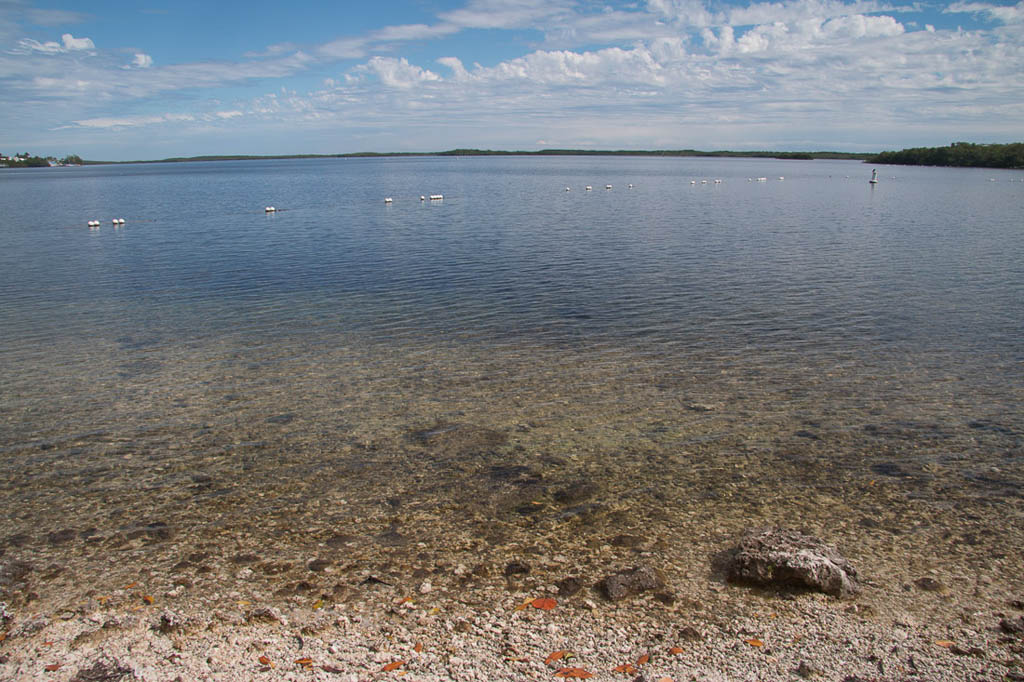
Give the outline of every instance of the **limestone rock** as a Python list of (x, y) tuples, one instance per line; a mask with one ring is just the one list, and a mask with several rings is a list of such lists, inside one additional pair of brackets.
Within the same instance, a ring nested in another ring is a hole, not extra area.
[(656, 570), (647, 566), (640, 566), (630, 570), (610, 575), (601, 580), (596, 586), (599, 591), (610, 600), (615, 601), (649, 590), (657, 590), (664, 587), (664, 580)]
[(733, 582), (750, 583), (763, 586), (815, 590), (839, 597), (849, 597), (857, 592), (856, 571), (844, 557), (833, 547), (816, 538), (791, 529), (771, 528), (752, 532), (743, 538), (733, 552), (728, 565), (728, 579)]

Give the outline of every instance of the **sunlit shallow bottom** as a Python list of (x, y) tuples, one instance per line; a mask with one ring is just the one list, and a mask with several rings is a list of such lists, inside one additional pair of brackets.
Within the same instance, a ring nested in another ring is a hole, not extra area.
[(938, 568), (947, 581), (973, 580), (974, 572), (1019, 575), (1021, 532), (1022, 384), (1010, 359), (854, 351), (807, 357), (767, 353), (666, 355), (608, 346), (555, 346), (387, 339), (325, 333), (257, 342), (242, 335), (172, 345), (126, 336), (114, 347), (79, 340), (48, 351), (49, 363), (27, 354), (4, 388), (0, 502), (5, 510), (0, 560), (22, 560), (33, 567), (12, 601), (75, 610), (85, 601), (143, 579), (153, 592), (185, 583), (194, 597), (223, 603), (360, 599), (370, 578), (409, 589), (426, 575), (471, 594), (473, 585), (500, 582), (510, 561), (532, 565), (524, 586), (550, 584), (571, 574), (595, 580), (612, 567), (653, 559), (675, 582), (708, 581), (713, 557), (749, 528), (773, 523), (804, 528), (838, 544), (875, 578), (894, 584)]

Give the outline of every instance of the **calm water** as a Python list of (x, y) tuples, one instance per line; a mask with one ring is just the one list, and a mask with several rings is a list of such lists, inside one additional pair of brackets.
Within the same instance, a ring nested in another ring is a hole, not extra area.
[[(871, 347), (1005, 353), (1019, 352), (1024, 314), (1021, 214), (1024, 189), (1020, 172), (906, 168), (882, 169), (883, 184), (873, 189), (864, 181), (870, 169), (858, 163), (667, 159), (417, 159), (284, 161), (97, 167), (2, 174), (0, 244), (2, 350), (9, 353), (69, 336), (111, 341), (141, 334), (168, 343), (241, 331), (257, 335), (350, 332), (417, 339), (473, 337), (496, 343), (527, 338), (549, 343), (595, 343), (668, 352), (714, 349), (724, 352), (776, 351), (802, 354)], [(444, 202), (419, 202), (420, 194), (444, 193)], [(689, 181), (716, 178), (723, 183), (691, 186)], [(102, 221), (98, 232), (84, 227), (90, 218)], [(125, 217), (126, 226), (114, 230), (111, 217)], [(272, 204), (282, 211), (269, 217), (261, 209)]]
[[(564, 522), (573, 502), (626, 492), (642, 511), (646, 492), (634, 490), (636, 476), (657, 461), (680, 473), (656, 495), (658, 508), (702, 492), (709, 505), (724, 505), (738, 495), (767, 500), (789, 485), (845, 497), (867, 514), (889, 502), (852, 497), (856, 482), (885, 476), (898, 490), (940, 507), (958, 495), (1000, 500), (1020, 498), (1024, 343), (1024, 173), (959, 169), (881, 167), (878, 187), (868, 186), (871, 167), (851, 162), (720, 159), (542, 158), (419, 158), (190, 163), (5, 171), (0, 179), (0, 494), (13, 515), (0, 533), (48, 546), (42, 535), (70, 524), (113, 538), (134, 524), (168, 523), (199, 542), (227, 528), (244, 539), (254, 518), (299, 524), (325, 537), (340, 517), (387, 548), (395, 532), (396, 493), (426, 521), (479, 519), (478, 535), (500, 544), (495, 518), (519, 529)], [(350, 512), (324, 516), (309, 501), (346, 503)], [(745, 507), (748, 517), (797, 512)], [(735, 483), (741, 465), (754, 481), (741, 490)]]

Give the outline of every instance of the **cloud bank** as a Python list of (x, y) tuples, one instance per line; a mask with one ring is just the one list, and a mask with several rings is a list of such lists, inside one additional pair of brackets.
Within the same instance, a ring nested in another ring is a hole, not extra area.
[[(254, 48), (235, 60), (157, 63), (147, 50), (95, 45), (92, 39), (63, 33), (58, 40), (21, 36), (0, 53), (0, 69), (12, 112), (49, 123), (29, 139), (108, 144), (111, 138), (89, 136), (114, 129), (140, 141), (160, 129), (191, 133), (206, 153), (254, 153), (430, 150), (461, 146), (532, 148), (539, 139), (553, 146), (616, 148), (803, 148), (876, 149), (974, 138), (978, 141), (1010, 141), (1024, 128), (1024, 77), (1019, 65), (1024, 62), (1024, 2), (1012, 5), (957, 1), (934, 14), (935, 23), (919, 21), (920, 9), (867, 0), (789, 0), (720, 7), (697, 0), (650, 0), (643, 6), (596, 7), (559, 0), (474, 0), (436, 15), (434, 22), (382, 26), (318, 43), (289, 42)], [(466, 36), (512, 34), (523, 48), (518, 55), (491, 60)], [(317, 87), (292, 87), (313, 72), (331, 74)], [(975, 22), (969, 29), (938, 25), (943, 16)], [(254, 149), (255, 135), (274, 144)]]

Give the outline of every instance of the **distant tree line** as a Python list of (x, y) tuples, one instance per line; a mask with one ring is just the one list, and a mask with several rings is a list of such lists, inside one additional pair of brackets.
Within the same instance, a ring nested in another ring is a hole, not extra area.
[(74, 155), (70, 155), (58, 160), (57, 158), (52, 156), (46, 157), (34, 156), (26, 152), (22, 152), (9, 157), (0, 153), (0, 165), (5, 165), (12, 168), (27, 167), (48, 167), (54, 165), (81, 165), (84, 163), (80, 156)]
[(768, 158), (795, 160), (811, 160), (818, 158), (865, 159), (870, 155), (838, 152), (788, 152), (766, 151), (703, 151), (690, 149), (676, 150), (596, 150), (548, 149), (537, 151), (511, 151), (468, 149), (455, 149), (432, 154), (439, 156), (515, 156), (523, 155), (544, 156), (653, 156), (676, 157), (723, 157)]
[(908, 165), (951, 166), (964, 167), (1009, 168), (1024, 168), (1024, 143), (996, 144), (977, 144), (965, 142), (955, 142), (947, 147), (917, 148), (905, 149), (901, 151), (886, 151), (869, 158), (869, 163)]

